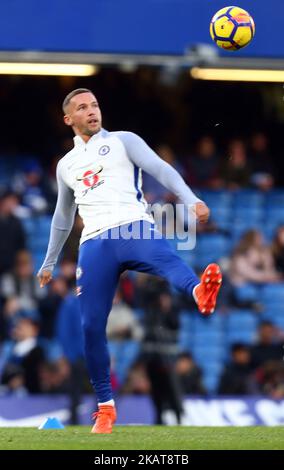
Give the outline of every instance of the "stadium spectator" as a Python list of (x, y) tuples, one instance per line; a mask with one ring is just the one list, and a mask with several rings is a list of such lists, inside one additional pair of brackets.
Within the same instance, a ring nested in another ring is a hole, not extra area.
[(195, 154), (190, 157), (188, 172), (188, 181), (192, 186), (200, 188), (220, 188), (221, 182), (219, 175), (218, 176), (220, 162), (215, 143), (212, 137), (208, 135), (201, 137), (197, 143)]
[(260, 131), (255, 133), (251, 136), (250, 145), (249, 161), (252, 172), (251, 181), (258, 189), (266, 191), (271, 189), (274, 185), (274, 171), (272, 163), (272, 160), (268, 146), (268, 140), (267, 135)]
[(2, 376), (2, 383), (0, 386), (0, 396), (5, 396), (22, 397), (27, 395), (29, 393), (25, 387), (25, 382), (24, 371), (21, 366), (16, 364), (10, 363), (5, 368), (5, 370)]
[(59, 266), (59, 274), (65, 281), (69, 290), (74, 290), (76, 286), (76, 262), (71, 258), (65, 257), (61, 259)]
[(281, 276), (283, 280), (284, 274), (284, 225), (281, 225), (277, 230), (274, 238), (272, 244), (272, 254), (274, 258), (276, 269), (281, 275)]
[(245, 145), (243, 141), (239, 139), (235, 139), (230, 141), (228, 148), (228, 152), (220, 170), (220, 177), (224, 180), (225, 186), (229, 189), (236, 189), (248, 187), (250, 183), (251, 174), (251, 170), (248, 162), (246, 150)]
[(19, 202), (17, 195), (11, 192), (7, 192), (0, 196), (0, 233), (2, 234), (0, 238), (0, 275), (11, 270), (14, 264), (15, 257), (18, 251), (25, 249), (26, 245), (26, 237), (20, 220), (15, 215)]
[(2, 329), (0, 333), (3, 340), (7, 339), (11, 339), (11, 332), (14, 327), (14, 324), (17, 318), (21, 316), (29, 316), (33, 318), (38, 318), (40, 313), (35, 309), (25, 309), (21, 307), (18, 297), (9, 297), (5, 302), (1, 311), (1, 317)]
[(0, 294), (5, 300), (12, 297), (17, 297), (19, 305), (21, 309), (32, 310), (38, 308), (38, 301), (46, 295), (46, 292), (40, 289), (34, 275), (34, 269), (30, 252), (22, 250), (17, 253), (15, 259), (15, 263), (12, 272), (3, 275), (0, 284)]
[(143, 334), (143, 330), (139, 322), (132, 309), (123, 301), (120, 289), (118, 289), (114, 297), (112, 308), (109, 315), (107, 323), (107, 335), (109, 342), (109, 347), (111, 356), (112, 368), (112, 373), (114, 368), (116, 369), (117, 380), (119, 385), (122, 385), (127, 375), (128, 370), (136, 360), (140, 352), (141, 344), (140, 344)]
[(56, 323), (59, 309), (63, 301), (69, 293), (67, 282), (63, 276), (58, 276), (52, 280), (48, 289), (48, 294), (44, 298), (39, 301), (39, 309), (41, 317), (40, 328), (40, 337), (52, 339), (56, 334)]
[[(69, 392), (70, 366), (68, 362), (65, 357), (61, 357), (51, 361), (46, 360), (42, 363), (39, 369), (39, 373), (40, 387), (42, 393), (51, 394), (66, 394)], [(78, 376), (78, 381), (80, 381), (80, 376)]]
[(284, 396), (284, 365), (282, 360), (271, 360), (266, 362), (256, 370), (255, 377), (258, 388), (257, 392), (261, 394), (265, 395), (275, 400), (283, 400)]
[(186, 352), (183, 352), (178, 355), (175, 366), (176, 371), (179, 381), (181, 385), (182, 393), (185, 395), (195, 394), (196, 395), (205, 395), (205, 390), (202, 381), (202, 372), (201, 370), (194, 361), (192, 355)]
[(39, 330), (38, 319), (29, 315), (27, 316), (23, 314), (17, 317), (12, 332), (12, 340), (8, 340), (4, 342), (0, 358), (0, 369), (2, 372), (2, 382), (8, 372), (12, 364), (20, 365), (23, 371), (24, 377), (24, 386), (28, 391), (30, 393), (39, 393), (41, 389), (40, 384), (40, 379), (39, 375), (40, 367), (43, 363), (44, 359), (44, 351), (39, 342), (38, 334)]
[(277, 330), (275, 326), (269, 321), (263, 321), (260, 326), (258, 332), (258, 339), (255, 345), (251, 348), (252, 361), (252, 365), (254, 369), (264, 365), (266, 362), (276, 360), (274, 361), (279, 361), (283, 360), (283, 346), (279, 339)]
[[(14, 191), (21, 196), (22, 204), (27, 210), (27, 215), (38, 214), (49, 212), (54, 204), (54, 195), (49, 184), (48, 178), (44, 178), (43, 170), (42, 168), (36, 159), (26, 159), (23, 164), (23, 169), (22, 173), (16, 174), (12, 186)], [(53, 202), (50, 208), (48, 200), (49, 201)]]
[(121, 278), (120, 276), (119, 288), (122, 298), (122, 299), (125, 303), (131, 307), (134, 307), (135, 301), (134, 293), (135, 294), (134, 280), (131, 275), (131, 273), (129, 276), (129, 271), (125, 271), (127, 272), (122, 273)]
[(127, 375), (125, 382), (121, 388), (120, 391), (121, 394), (131, 394), (140, 395), (149, 394), (151, 386), (146, 370), (144, 360), (138, 359), (130, 368)]
[(272, 254), (270, 248), (265, 245), (263, 241), (262, 234), (256, 230), (250, 230), (244, 234), (234, 251), (230, 262), (229, 277), (232, 284), (238, 286), (247, 283), (255, 283), (259, 284), (276, 282), (280, 280), (280, 277), (275, 268)]
[(152, 292), (149, 292), (149, 303), (145, 315), (145, 334), (143, 346), (143, 358), (145, 362), (147, 372), (151, 385), (151, 396), (156, 412), (156, 424), (163, 424), (163, 412), (167, 410), (172, 410), (176, 417), (176, 422), (180, 423), (182, 412), (182, 393), (175, 368), (175, 361), (178, 354), (177, 336), (179, 327), (178, 310), (173, 301), (173, 297), (168, 290), (167, 284), (161, 281), (155, 281), (152, 286)]
[(137, 319), (134, 315), (133, 311), (122, 299), (121, 291), (117, 290), (113, 300), (113, 304), (112, 309), (109, 315), (107, 325), (107, 335), (110, 340), (121, 341), (131, 339), (137, 340), (141, 340), (143, 335), (143, 330)]
[(231, 353), (231, 362), (225, 367), (220, 379), (218, 390), (218, 394), (231, 395), (246, 395), (252, 392), (253, 383), (252, 376), (251, 356), (249, 348), (245, 344), (237, 343), (232, 346)]

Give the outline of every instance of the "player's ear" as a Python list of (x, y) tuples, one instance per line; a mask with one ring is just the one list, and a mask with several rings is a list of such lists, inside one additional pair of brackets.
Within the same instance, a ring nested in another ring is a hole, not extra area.
[(72, 126), (73, 124), (73, 122), (70, 116), (71, 115), (65, 114), (63, 120), (64, 118), (64, 123), (68, 126)]

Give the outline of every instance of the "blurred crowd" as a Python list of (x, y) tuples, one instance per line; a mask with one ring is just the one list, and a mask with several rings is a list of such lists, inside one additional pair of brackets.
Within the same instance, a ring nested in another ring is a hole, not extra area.
[[(200, 274), (208, 262), (219, 261), (225, 275), (216, 313), (210, 318), (201, 317), (192, 301), (160, 279), (134, 272), (123, 273), (114, 301), (107, 328), (112, 365), (112, 385), (117, 394), (151, 394), (156, 410), (156, 422), (161, 423), (164, 409), (173, 409), (178, 422), (182, 414), (182, 397), (186, 395), (237, 395), (258, 394), (277, 399), (284, 398), (283, 342), (284, 332), (284, 207), (282, 143), (282, 129), (284, 121), (282, 91), (276, 84), (253, 86), (223, 82), (211, 84), (192, 80), (186, 71), (171, 71), (164, 68), (139, 67), (132, 71), (116, 67), (102, 67), (94, 77), (1, 77), (0, 95), (2, 119), (0, 173), (0, 396), (19, 396), (38, 393), (68, 393), (71, 400), (71, 422), (77, 423), (77, 409), (81, 394), (91, 392), (84, 361), (82, 333), (75, 287), (75, 273), (82, 222), (78, 215), (49, 286), (40, 290), (35, 276), (43, 261), (48, 243), (50, 223), (57, 196), (55, 172), (58, 160), (74, 146), (70, 130), (63, 124), (61, 106), (64, 97), (71, 90), (82, 86), (94, 90), (103, 112), (103, 126), (109, 130), (128, 129), (141, 135), (161, 157), (175, 168), (211, 209), (211, 220), (198, 230), (196, 247), (189, 251), (179, 251), (179, 255)], [(173, 226), (178, 224), (180, 216), (174, 196), (148, 175), (143, 174), (144, 192), (149, 203), (168, 203), (172, 208)], [(168, 241), (176, 248), (176, 238)], [(15, 131), (15, 108), (18, 126)]]
[[(263, 132), (256, 132), (246, 143), (244, 139), (232, 139), (223, 154), (219, 151), (213, 138), (208, 135), (202, 136), (190, 154), (181, 159), (167, 144), (160, 144), (155, 150), (163, 159), (175, 167), (191, 187), (215, 200), (219, 217), (214, 218), (214, 204), (212, 210), (212, 220), (204, 227), (198, 227), (197, 250), (204, 244), (206, 249), (199, 261), (190, 259), (194, 268), (201, 272), (204, 267), (202, 263), (208, 253), (221, 263), (225, 275), (216, 317), (225, 321), (236, 312), (256, 318), (251, 336), (233, 335), (231, 340), (222, 339), (222, 355), (217, 359), (220, 366), (211, 383), (206, 365), (207, 345), (203, 345), (204, 360), (199, 361), (198, 348), (192, 345), (205, 325), (189, 333), (188, 337), (182, 339), (183, 323), (188, 316), (194, 319), (198, 314), (192, 301), (160, 279), (143, 274), (127, 272), (122, 276), (114, 301), (107, 328), (112, 360), (112, 383), (116, 393), (151, 394), (157, 410), (157, 423), (162, 422), (162, 411), (168, 407), (173, 408), (179, 421), (182, 411), (182, 396), (190, 394), (201, 395), (216, 393), (230, 395), (262, 394), (276, 399), (284, 397), (284, 373), (283, 352), (284, 326), (280, 296), (273, 308), (278, 308), (277, 323), (272, 315), (267, 315), (267, 306), (263, 289), (276, 285), (276, 296), (282, 295), (284, 287), (284, 217), (277, 215), (269, 238), (261, 229), (260, 224), (241, 223), (243, 230), (238, 232), (240, 212), (245, 214), (252, 200), (257, 206), (251, 207), (246, 219), (256, 214), (256, 220), (263, 220), (259, 202), (264, 197), (284, 197), (281, 190), (274, 189), (275, 171), (271, 164), (268, 138)], [(80, 318), (75, 290), (75, 277), (78, 246), (82, 223), (78, 215), (49, 287), (39, 289), (35, 275), (44, 257), (48, 240), (50, 220), (56, 201), (55, 158), (47, 173), (35, 158), (25, 158), (10, 168), (5, 160), (0, 161), (3, 168), (0, 204), (0, 394), (21, 396), (30, 393), (70, 393), (74, 407), (73, 421), (76, 422), (76, 405), (82, 393), (91, 391), (84, 364)], [(177, 203), (172, 195), (148, 175), (144, 175), (144, 189), (148, 202)], [(226, 206), (228, 198), (238, 198), (243, 195), (238, 207), (232, 210)], [(213, 250), (213, 238), (221, 244), (219, 252)], [(190, 334), (197, 336), (191, 344)]]

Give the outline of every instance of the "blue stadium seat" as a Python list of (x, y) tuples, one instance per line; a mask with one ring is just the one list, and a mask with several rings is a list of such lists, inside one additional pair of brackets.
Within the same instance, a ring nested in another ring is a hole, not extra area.
[(231, 212), (231, 208), (227, 206), (224, 206), (220, 205), (218, 206), (210, 206), (210, 215), (214, 220), (227, 219), (231, 219), (232, 214)]
[(215, 207), (213, 206), (224, 207), (230, 207), (232, 202), (232, 193), (228, 191), (227, 191), (202, 190), (199, 197), (206, 202), (209, 207)]
[(260, 297), (261, 301), (267, 305), (267, 304), (275, 302), (276, 300), (284, 302), (284, 283), (280, 283), (276, 284), (269, 284), (264, 286), (261, 292)]
[(274, 315), (273, 319), (272, 321), (275, 326), (276, 324), (276, 326), (284, 331), (284, 316), (282, 312), (277, 315)]
[(194, 326), (194, 322), (195, 312), (194, 313), (190, 311), (186, 310), (182, 310), (179, 315), (179, 320), (180, 328), (185, 330), (192, 331), (193, 331)]
[(210, 206), (210, 210), (211, 212), (210, 216), (210, 220), (214, 222), (218, 228), (226, 230), (229, 230), (231, 222), (232, 214), (230, 207), (221, 205), (219, 206)]
[(265, 223), (262, 230), (264, 237), (267, 243), (271, 243), (276, 234), (276, 232), (278, 228), (281, 224), (280, 224), (276, 221), (265, 221)]
[(210, 330), (202, 331), (195, 332), (193, 340), (195, 346), (202, 346), (207, 345), (211, 347), (212, 346), (222, 346), (224, 342), (223, 332), (214, 328), (212, 328), (210, 332)]
[(245, 284), (245, 285), (237, 287), (234, 288), (234, 293), (237, 300), (241, 302), (247, 302), (245, 301), (254, 302), (259, 302), (260, 298), (260, 287), (252, 284)]
[(228, 255), (231, 249), (231, 240), (224, 235), (218, 234), (209, 234), (198, 237), (197, 242), (195, 253), (196, 257), (195, 266), (200, 269), (204, 269), (207, 264), (218, 261), (222, 257)]
[(184, 310), (180, 312), (179, 319), (179, 323), (178, 344), (181, 351), (190, 351), (192, 350), (193, 338), (193, 314), (190, 312)]
[(45, 255), (45, 252), (41, 252), (37, 253), (33, 253), (32, 256), (34, 267), (34, 272), (36, 273), (40, 268), (42, 266)]
[(28, 246), (30, 250), (34, 253), (42, 252), (46, 251), (48, 244), (49, 239), (49, 235), (47, 234), (38, 234), (36, 235), (28, 238)]
[(258, 223), (262, 221), (264, 217), (264, 212), (262, 208), (263, 207), (241, 207), (237, 206), (234, 211), (233, 214), (234, 224), (243, 222), (247, 223), (247, 221), (250, 221), (250, 223)]
[(283, 312), (283, 316), (284, 314), (284, 305), (282, 300), (275, 299), (268, 302), (264, 302), (262, 303), (263, 309), (263, 313), (265, 313), (271, 316), (272, 319), (273, 317), (273, 315), (277, 315), (279, 311), (280, 312)]
[(284, 330), (284, 319), (283, 304), (281, 304), (281, 307), (277, 305), (274, 306), (276, 307), (266, 307), (264, 312), (262, 313), (261, 318), (262, 321), (268, 320), (280, 328)]
[(265, 310), (280, 311), (278, 310), (282, 311), (283, 309), (283, 301), (281, 298), (273, 297), (275, 298), (270, 298), (264, 301), (262, 301), (262, 304)]
[(244, 330), (238, 329), (240, 330), (231, 330), (227, 333), (227, 337), (226, 338), (229, 346), (235, 343), (253, 344), (255, 340), (256, 336), (256, 330), (254, 329), (249, 330), (247, 329), (242, 329)]
[(39, 233), (48, 233), (49, 235), (52, 217), (48, 215), (44, 215), (36, 218), (36, 223), (37, 229)]
[(218, 387), (220, 376), (222, 372), (223, 368), (223, 363), (220, 361), (211, 361), (209, 360), (200, 366), (203, 372), (203, 382), (208, 392), (212, 394), (216, 392)]
[(241, 190), (236, 192), (234, 197), (233, 204), (235, 208), (239, 207), (240, 208), (258, 208), (263, 206), (265, 200), (264, 195), (260, 191), (248, 189), (244, 189), (246, 190)]
[(243, 326), (244, 327), (255, 327), (258, 323), (256, 315), (250, 310), (248, 309), (235, 309), (231, 310), (226, 319), (226, 323), (227, 329)]
[(198, 334), (199, 332), (203, 334), (207, 332), (211, 333), (212, 331), (221, 332), (223, 331), (224, 327), (224, 316), (217, 311), (212, 315), (210, 316), (203, 316), (199, 314), (194, 316), (194, 334)]
[(234, 243), (237, 243), (240, 239), (247, 231), (252, 230), (257, 230), (262, 233), (263, 225), (263, 224), (259, 222), (251, 221), (249, 219), (245, 221), (234, 221), (232, 224), (231, 230), (232, 238)]
[(0, 185), (3, 186), (4, 191), (5, 189), (5, 188), (9, 187), (11, 182), (11, 171), (10, 173), (9, 168), (8, 161), (11, 159), (8, 157), (0, 157)]
[(209, 362), (218, 362), (223, 363), (223, 361), (225, 357), (226, 351), (224, 346), (210, 346), (205, 344), (202, 346), (194, 346), (192, 349), (193, 356), (195, 360), (200, 366), (205, 366), (206, 368), (206, 364), (209, 360)]
[(193, 334), (190, 332), (180, 329), (178, 335), (178, 347), (181, 352), (185, 351), (186, 352), (192, 352), (193, 344)]
[(243, 342), (249, 344), (251, 344), (255, 338), (258, 324), (259, 320), (256, 315), (249, 310), (233, 310), (229, 315), (227, 319), (227, 329), (226, 338), (229, 344), (232, 344), (236, 342)]
[(281, 189), (276, 189), (267, 193), (265, 202), (268, 209), (272, 207), (284, 207), (284, 191)]
[(280, 225), (284, 225), (284, 207), (277, 207), (273, 206), (275, 207), (269, 207), (266, 212), (265, 214), (265, 218), (266, 222)]
[(36, 228), (35, 219), (31, 217), (29, 218), (25, 218), (21, 219), (21, 222), (26, 233), (28, 237), (32, 237), (34, 234), (36, 230)]
[(138, 356), (141, 347), (140, 342), (135, 340), (131, 340), (117, 341), (112, 340), (108, 343), (110, 354), (114, 360), (114, 369), (117, 375), (118, 380), (121, 385), (126, 378), (129, 369), (132, 365)]
[(227, 254), (229, 249), (230, 249), (230, 240), (225, 235), (219, 234), (208, 234), (198, 237), (197, 244), (197, 250), (198, 254), (203, 253), (208, 253), (213, 251), (218, 252), (222, 254)]
[(203, 383), (205, 388), (208, 392), (209, 394), (213, 394), (217, 393), (218, 388), (219, 384), (220, 377), (220, 373), (211, 373), (207, 372), (209, 373), (205, 373), (203, 377)]

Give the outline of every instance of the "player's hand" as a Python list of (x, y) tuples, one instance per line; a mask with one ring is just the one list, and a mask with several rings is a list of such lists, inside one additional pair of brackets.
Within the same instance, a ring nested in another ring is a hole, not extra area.
[(195, 212), (198, 222), (202, 223), (206, 223), (207, 222), (210, 215), (210, 211), (207, 205), (203, 202), (199, 202), (195, 204)]
[(52, 278), (52, 272), (48, 270), (42, 270), (41, 272), (37, 274), (37, 278), (40, 286), (42, 288), (50, 282)]

